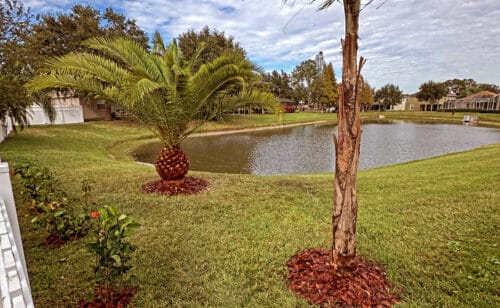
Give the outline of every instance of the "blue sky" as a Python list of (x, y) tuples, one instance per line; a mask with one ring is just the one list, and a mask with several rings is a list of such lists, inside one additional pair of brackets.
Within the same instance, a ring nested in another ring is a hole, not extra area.
[[(406, 93), (412, 93), (418, 90), (419, 85), (429, 80), (440, 81), (455, 78), (472, 78), (479, 82), (500, 84), (500, 0), (477, 0), (473, 1), (453, 0), (376, 0), (361, 13), (360, 26), (359, 55), (367, 59), (363, 74), (370, 84), (378, 88), (388, 83), (396, 84)], [(33, 13), (54, 13), (67, 11), (74, 3), (90, 4), (99, 9), (111, 7), (131, 19), (135, 19), (139, 26), (149, 34), (156, 30), (160, 31), (164, 37), (170, 39), (190, 29), (197, 31), (207, 25), (234, 37), (247, 52), (250, 59), (268, 71), (276, 69), (289, 72), (302, 61), (313, 58), (319, 51), (323, 51), (327, 63), (332, 62), (338, 77), (341, 70), (340, 40), (343, 34), (343, 10), (338, 2), (327, 10), (317, 11), (318, 5), (307, 5), (307, 0), (293, 0), (283, 4), (281, 0), (116, 0), (77, 1), (59, 0), (23, 0), (24, 4), (32, 9)]]

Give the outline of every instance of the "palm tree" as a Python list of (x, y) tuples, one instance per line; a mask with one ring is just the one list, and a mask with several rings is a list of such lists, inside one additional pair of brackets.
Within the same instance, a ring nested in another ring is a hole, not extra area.
[(244, 106), (251, 105), (274, 110), (278, 109), (275, 97), (268, 93), (245, 89), (247, 82), (256, 77), (254, 65), (240, 55), (224, 55), (209, 63), (204, 64), (195, 72), (191, 71), (191, 62), (184, 59), (175, 40), (166, 48), (159, 34), (155, 33), (152, 53), (146, 50), (134, 41), (126, 38), (111, 40), (103, 38), (94, 38), (84, 44), (94, 52), (79, 52), (48, 60), (48, 73), (37, 77), (27, 84), (28, 89), (35, 91), (53, 88), (72, 88), (120, 106), (151, 130), (161, 139), (165, 146), (160, 153), (155, 164), (157, 172), (164, 181), (169, 182), (182, 183), (189, 169), (189, 161), (180, 147), (182, 141), (204, 123), (220, 116), (223, 112)]

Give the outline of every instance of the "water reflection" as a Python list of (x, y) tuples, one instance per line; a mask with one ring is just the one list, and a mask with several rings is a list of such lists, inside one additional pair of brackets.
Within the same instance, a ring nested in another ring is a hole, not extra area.
[[(334, 156), (332, 135), (337, 129), (331, 125), (309, 125), (295, 127), (228, 135), (187, 138), (182, 147), (190, 158), (192, 170), (228, 173), (249, 173), (262, 175), (279, 174), (319, 173), (332, 172), (334, 164)], [(373, 123), (366, 123), (361, 126), (363, 130), (360, 160), (360, 169), (372, 168), (436, 156), (471, 149), (482, 145), (500, 142), (500, 134), (498, 129), (447, 124), (428, 124), (388, 121)], [(150, 144), (135, 150), (137, 159), (142, 161), (153, 162), (161, 147), (161, 144)]]

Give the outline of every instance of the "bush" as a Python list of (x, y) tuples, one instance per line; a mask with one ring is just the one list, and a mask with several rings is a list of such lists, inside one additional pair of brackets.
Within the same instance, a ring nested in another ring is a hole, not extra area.
[(54, 210), (50, 210), (40, 214), (37, 217), (33, 218), (31, 222), (37, 224), (46, 229), (49, 235), (45, 242), (48, 245), (59, 246), (70, 240), (80, 238), (86, 235), (90, 228), (90, 219), (89, 215), (81, 214), (75, 214), (62, 207)]
[(30, 162), (14, 166), (14, 174), (19, 177), (23, 188), (21, 195), (26, 201), (30, 201), (32, 209), (33, 210), (38, 213), (42, 213), (48, 211), (57, 209), (61, 207), (61, 204), (66, 202), (63, 192), (56, 189), (57, 182), (53, 173), (47, 167), (40, 167), (33, 163)]
[(123, 280), (123, 275), (132, 267), (130, 263), (133, 253), (137, 248), (130, 243), (123, 241), (126, 237), (130, 236), (139, 225), (126, 215), (118, 213), (117, 209), (112, 206), (105, 206), (97, 212), (92, 212), (91, 217), (98, 219), (96, 226), (92, 232), (96, 238), (95, 242), (89, 243), (86, 247), (96, 255), (96, 264), (94, 268), (95, 278), (97, 284), (103, 286), (107, 289), (118, 287)]

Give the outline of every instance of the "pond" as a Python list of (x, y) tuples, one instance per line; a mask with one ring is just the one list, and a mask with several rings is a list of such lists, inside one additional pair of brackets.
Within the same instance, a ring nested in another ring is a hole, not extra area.
[[(334, 154), (332, 136), (337, 131), (334, 125), (306, 125), (244, 133), (188, 138), (182, 145), (190, 160), (191, 170), (225, 173), (245, 173), (261, 175), (296, 174), (321, 173), (334, 172)], [(472, 149), (484, 145), (500, 142), (500, 130), (493, 128), (478, 127), (448, 124), (428, 124), (399, 121), (383, 121), (385, 122), (365, 123), (361, 126), (363, 130), (359, 168), (366, 169), (416, 160)], [(137, 148), (134, 152), (135, 159), (153, 164), (161, 148), (161, 143), (155, 142)]]

